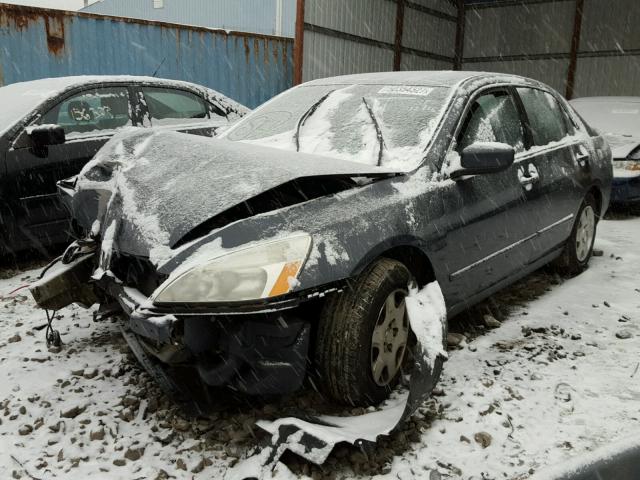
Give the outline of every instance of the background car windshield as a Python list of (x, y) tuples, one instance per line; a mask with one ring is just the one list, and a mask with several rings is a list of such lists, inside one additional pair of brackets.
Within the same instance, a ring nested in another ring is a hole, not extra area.
[[(296, 130), (300, 152), (330, 156), (366, 164), (390, 167), (412, 168), (421, 162), (424, 155), (424, 149), (433, 134), (446, 105), (450, 89), (443, 87), (363, 85), (315, 85), (294, 89), (278, 97), (246, 118), (228, 132), (226, 138), (231, 140), (257, 144), (296, 151)], [(383, 143), (381, 148), (380, 135)]]
[(640, 101), (636, 102), (614, 101), (589, 101), (581, 100), (572, 102), (572, 105), (579, 114), (593, 127), (605, 133), (620, 135), (640, 136)]

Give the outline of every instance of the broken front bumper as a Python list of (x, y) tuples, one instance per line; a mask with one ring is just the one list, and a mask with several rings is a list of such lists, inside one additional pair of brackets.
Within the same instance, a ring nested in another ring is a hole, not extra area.
[(138, 336), (146, 351), (169, 366), (194, 369), (204, 384), (211, 386), (229, 386), (241, 392), (254, 395), (285, 394), (299, 389), (305, 377), (307, 355), (310, 337), (310, 324), (296, 316), (294, 309), (278, 312), (237, 315), (160, 313), (136, 303), (137, 293), (128, 288), (112, 285), (109, 292), (128, 311), (129, 329)]
[(94, 251), (78, 255), (73, 261), (66, 264), (60, 258), (51, 266), (40, 281), (31, 286), (31, 291), (40, 308), (58, 310), (72, 303), (79, 303), (86, 307), (101, 302), (96, 318), (119, 315), (126, 319), (129, 331), (136, 335), (147, 353), (159, 360), (166, 368), (194, 369), (204, 384), (211, 386), (229, 386), (244, 393), (260, 395), (289, 393), (298, 389), (304, 380), (311, 325), (298, 317), (295, 309), (282, 307), (265, 311), (264, 305), (247, 308), (251, 313), (239, 313), (228, 307), (220, 308), (215, 312), (204, 309), (184, 309), (156, 308), (143, 293), (134, 288), (123, 285), (119, 280), (109, 275), (102, 275), (100, 280), (91, 279), (95, 265)]
[(58, 310), (73, 303), (77, 303), (87, 308), (97, 302), (98, 300), (92, 287), (88, 282), (93, 271), (94, 263), (94, 251), (80, 252), (76, 258), (65, 263), (62, 257), (57, 258), (44, 269), (39, 280), (30, 285), (29, 289), (39, 307), (48, 310)]

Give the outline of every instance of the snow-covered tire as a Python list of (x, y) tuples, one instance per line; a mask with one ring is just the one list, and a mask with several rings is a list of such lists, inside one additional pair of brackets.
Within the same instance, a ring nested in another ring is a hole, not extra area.
[(592, 194), (587, 194), (581, 205), (575, 220), (572, 231), (565, 245), (563, 252), (559, 258), (557, 264), (563, 272), (571, 276), (579, 274), (586, 269), (593, 252), (593, 245), (595, 240), (597, 224), (599, 219), (598, 205)]
[[(378, 404), (387, 398), (390, 392), (398, 382), (411, 334), (406, 309), (401, 313), (412, 277), (410, 272), (401, 262), (382, 257), (376, 261), (354, 280), (344, 292), (330, 297), (323, 308), (316, 337), (315, 354), (315, 363), (321, 388), (326, 394), (339, 403), (355, 406), (368, 406)], [(381, 340), (384, 346), (390, 346), (383, 354), (377, 346)], [(403, 335), (406, 341), (400, 352)], [(395, 372), (387, 366), (399, 367)], [(374, 377), (374, 367), (377, 371), (377, 381)], [(397, 310), (393, 310), (393, 304), (397, 305)], [(378, 368), (383, 363), (382, 370)], [(386, 368), (387, 374), (382, 373)]]

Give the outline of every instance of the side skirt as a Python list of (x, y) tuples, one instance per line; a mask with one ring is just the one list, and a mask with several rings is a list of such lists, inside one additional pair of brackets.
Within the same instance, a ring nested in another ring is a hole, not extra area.
[(564, 248), (564, 244), (559, 247), (546, 254), (542, 257), (518, 270), (512, 275), (492, 285), (486, 289), (466, 299), (466, 301), (460, 302), (449, 309), (448, 316), (450, 318), (468, 309), (477, 303), (497, 292), (525, 277), (536, 270), (549, 263), (559, 256)]

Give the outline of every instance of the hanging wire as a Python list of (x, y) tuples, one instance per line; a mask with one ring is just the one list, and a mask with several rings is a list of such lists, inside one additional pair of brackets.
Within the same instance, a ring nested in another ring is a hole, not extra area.
[(61, 339), (59, 331), (54, 329), (52, 323), (57, 313), (56, 310), (45, 310), (47, 321), (47, 325), (45, 334), (47, 347), (52, 347), (50, 346), (59, 347), (62, 345)]

